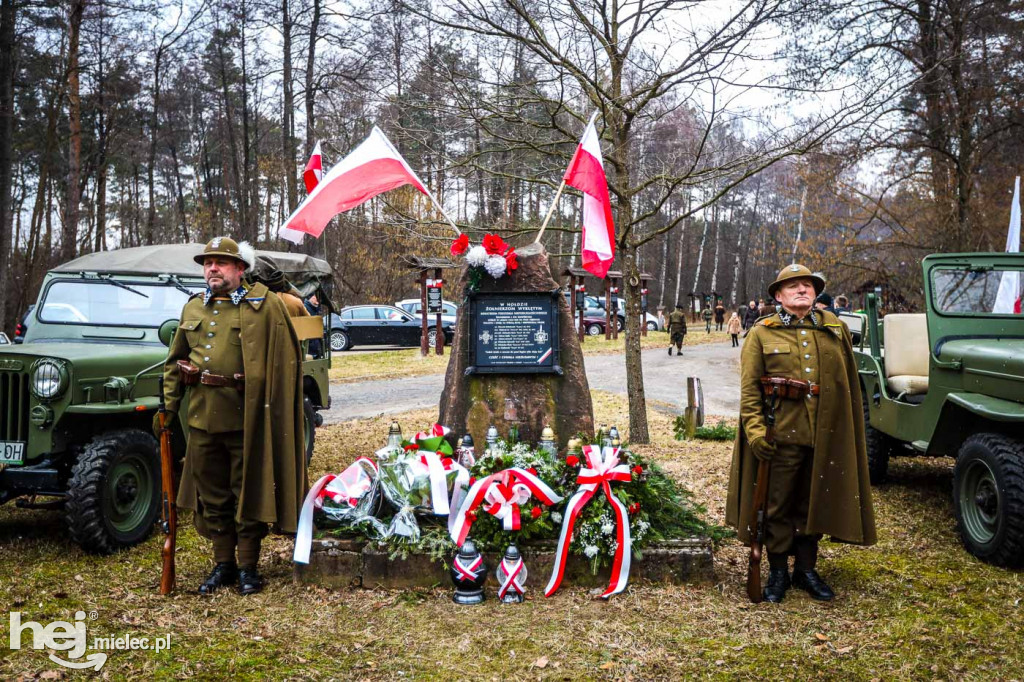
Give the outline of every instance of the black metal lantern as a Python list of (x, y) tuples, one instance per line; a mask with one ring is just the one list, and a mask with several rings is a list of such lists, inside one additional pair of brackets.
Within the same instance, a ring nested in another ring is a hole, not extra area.
[(481, 604), (485, 598), (483, 589), (487, 578), (487, 567), (472, 541), (468, 540), (459, 549), (453, 560), (450, 573), (455, 589), (453, 596), (453, 601), (458, 604), (468, 605)]

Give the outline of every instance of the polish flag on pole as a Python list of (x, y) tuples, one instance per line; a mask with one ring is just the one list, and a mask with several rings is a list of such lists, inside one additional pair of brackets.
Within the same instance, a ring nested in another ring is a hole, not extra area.
[(322, 178), (322, 163), (321, 146), (318, 140), (304, 170), (303, 179), (307, 190), (307, 194), (312, 192)]
[(379, 194), (406, 184), (410, 184), (433, 200), (431, 194), (380, 129), (375, 125), (367, 139), (328, 172), (295, 210), (278, 232), (279, 237), (300, 245), (305, 233), (318, 238), (330, 220), (336, 215), (356, 207)]
[(582, 267), (597, 277), (604, 279), (614, 259), (615, 249), (615, 234), (610, 201), (599, 138), (594, 122), (597, 115), (595, 111), (585, 130), (579, 146), (563, 178), (565, 183), (583, 192), (583, 221)]
[[(992, 313), (1017, 314), (1022, 313), (1021, 286), (1021, 270), (1005, 270), (1002, 275)], [(1020, 176), (1015, 179), (1015, 185), (1005, 252), (1015, 253), (1020, 251), (1021, 228), (1020, 185)]]

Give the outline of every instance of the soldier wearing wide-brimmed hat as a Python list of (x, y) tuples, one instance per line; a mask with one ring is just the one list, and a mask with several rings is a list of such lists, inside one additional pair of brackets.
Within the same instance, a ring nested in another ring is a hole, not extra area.
[(263, 587), (257, 568), (261, 542), (271, 523), (284, 532), (294, 532), (306, 485), (306, 475), (303, 443), (300, 345), (281, 299), (261, 282), (246, 283), (244, 273), (256, 263), (254, 249), (224, 236), (212, 239), (194, 259), (203, 266), (208, 290), (191, 298), (183, 308), (179, 328), (171, 344), (164, 370), (167, 416), (177, 415), (186, 386), (188, 390), (188, 442), (177, 505), (194, 511), (197, 531), (212, 541), (215, 566), (198, 591), (208, 595), (226, 584), (236, 583), (242, 595), (257, 592)]
[[(770, 602), (780, 602), (791, 585), (804, 589), (816, 600), (831, 601), (834, 594), (815, 569), (821, 535), (852, 544), (871, 545), (877, 540), (867, 468), (859, 377), (848, 329), (833, 313), (814, 309), (815, 298), (825, 289), (824, 277), (797, 263), (784, 267), (768, 288), (769, 297), (778, 304), (778, 311), (758, 319), (750, 331), (742, 351), (740, 424), (734, 449), (727, 502), (727, 521), (738, 529), (741, 541), (750, 542), (748, 527), (758, 460), (771, 462), (765, 540), (771, 572), (763, 596)], [(774, 442), (769, 442), (762, 404), (762, 376), (794, 380), (775, 412)], [(788, 556), (795, 555), (793, 577), (789, 576)]]

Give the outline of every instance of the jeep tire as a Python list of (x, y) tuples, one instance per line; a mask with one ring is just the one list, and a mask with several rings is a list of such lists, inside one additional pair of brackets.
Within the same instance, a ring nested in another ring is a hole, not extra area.
[(157, 441), (153, 436), (139, 429), (113, 430), (93, 437), (81, 451), (71, 471), (65, 508), (65, 521), (72, 538), (86, 551), (98, 554), (107, 554), (138, 544), (150, 535), (158, 516), (161, 490), (161, 472)]
[(987, 563), (1012, 568), (1024, 565), (1024, 442), (1001, 434), (981, 433), (969, 437), (960, 448), (954, 470), (953, 488), (955, 517), (961, 540), (968, 552)]
[(867, 390), (862, 388), (862, 400), (865, 428), (865, 439), (870, 483), (874, 485), (884, 482), (887, 477), (889, 460), (895, 445), (895, 439), (870, 425), (869, 399)]
[(310, 398), (307, 395), (303, 400), (303, 417), (305, 460), (307, 468), (311, 460), (313, 453), (315, 441), (315, 433), (318, 420), (316, 411)]

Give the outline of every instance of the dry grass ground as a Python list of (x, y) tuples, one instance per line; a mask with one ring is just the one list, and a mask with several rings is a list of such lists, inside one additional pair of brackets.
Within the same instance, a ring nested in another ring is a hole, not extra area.
[[(421, 356), (419, 349), (410, 349), (368, 352), (345, 352), (333, 354), (329, 380), (349, 382), (427, 375), (443, 373), (447, 367), (450, 349), (446, 347), (444, 356), (433, 355)], [(606, 340), (603, 336), (587, 337), (582, 345), (584, 356), (625, 352), (625, 334), (620, 334), (618, 340)], [(702, 325), (699, 330), (689, 333), (684, 340), (686, 346), (728, 341), (728, 333), (713, 331), (708, 335)], [(649, 332), (646, 337), (641, 337), (641, 347), (666, 349), (669, 345), (668, 332)]]
[[(796, 591), (781, 606), (748, 604), (744, 595), (745, 552), (731, 539), (716, 551), (716, 585), (681, 587), (633, 586), (606, 604), (569, 585), (550, 600), (536, 594), (545, 576), (530, 576), (530, 601), (520, 606), (457, 607), (450, 600), (450, 587), (406, 592), (322, 589), (292, 585), (288, 539), (270, 538), (262, 560), (268, 587), (262, 594), (244, 599), (230, 592), (205, 600), (191, 592), (210, 568), (209, 549), (186, 521), (180, 533), (177, 593), (167, 599), (157, 595), (160, 538), (114, 557), (86, 556), (63, 537), (58, 513), (0, 508), (0, 604), (35, 621), (71, 620), (78, 609), (98, 614), (88, 625), (89, 637), (127, 634), (154, 637), (172, 633), (172, 647), (167, 652), (113, 651), (101, 674), (110, 678), (434, 679), (438, 680), (762, 678), (799, 679), (1021, 679), (1024, 663), (1021, 647), (1023, 575), (979, 564), (959, 547), (948, 502), (951, 478), (949, 462), (902, 458), (894, 464), (892, 482), (877, 489), (875, 499), (881, 542), (870, 549), (825, 544), (821, 571), (840, 593), (834, 604), (818, 604)], [(672, 439), (670, 419), (652, 411), (653, 443), (637, 449), (660, 460), (668, 471), (691, 488), (713, 521), (721, 522), (730, 449), (729, 443), (678, 443)], [(384, 443), (388, 420), (366, 420), (334, 426), (321, 432), (310, 477), (339, 468)], [(0, 651), (0, 678), (55, 678), (63, 673), (41, 651)], [(626, 426), (626, 403), (618, 397), (595, 393), (596, 418), (601, 422)], [(437, 413), (424, 410), (399, 417), (406, 431), (430, 423)]]

